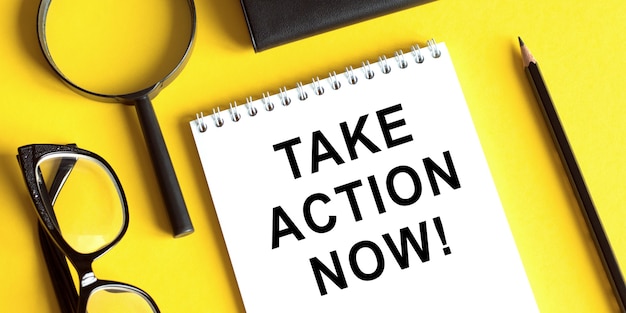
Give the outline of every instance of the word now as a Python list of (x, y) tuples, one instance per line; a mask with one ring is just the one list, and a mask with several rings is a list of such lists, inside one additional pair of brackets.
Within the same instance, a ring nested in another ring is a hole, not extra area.
[[(370, 281), (379, 277), (383, 274), (386, 263), (381, 248), (375, 242), (366, 240), (355, 243), (348, 253), (349, 265), (354, 275), (361, 280), (366, 281)], [(407, 227), (400, 229), (400, 250), (388, 233), (382, 235), (382, 238), (392, 254), (400, 269), (405, 269), (409, 267), (409, 244), (422, 263), (428, 262), (430, 258), (429, 244), (427, 234), (426, 221), (419, 222), (419, 233), (420, 243), (418, 243), (412, 231)], [(311, 266), (321, 297), (328, 293), (322, 274), (340, 289), (344, 289), (348, 287), (344, 271), (339, 259), (337, 251), (330, 251), (330, 255), (332, 262), (332, 269), (323, 263), (316, 257), (310, 259)], [(374, 256), (376, 260), (376, 266), (374, 270), (370, 272), (364, 271), (358, 261), (357, 254), (365, 250), (369, 250)], [(443, 251), (445, 255), (451, 254), (451, 250), (447, 243), (442, 223), (440, 217), (434, 217), (433, 221), (442, 244), (444, 245)]]

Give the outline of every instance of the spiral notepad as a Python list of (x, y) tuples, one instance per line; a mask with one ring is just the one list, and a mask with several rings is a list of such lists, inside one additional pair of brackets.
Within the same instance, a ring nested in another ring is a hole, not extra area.
[(375, 62), (363, 62), (359, 68), (348, 67), (344, 73), (334, 73), (306, 84), (298, 83), (294, 89), (281, 88), (274, 94), (266, 93), (241, 105), (232, 104), (228, 110), (198, 115), (190, 124), (239, 289), (247, 312), (534, 312), (537, 308), (446, 46), (431, 40), (425, 48), (414, 47), (408, 52), (399, 51), (389, 58), (382, 56)]

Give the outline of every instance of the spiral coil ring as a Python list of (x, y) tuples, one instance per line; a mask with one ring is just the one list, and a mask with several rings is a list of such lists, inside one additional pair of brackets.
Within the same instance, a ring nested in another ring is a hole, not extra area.
[[(338, 90), (342, 88), (340, 78), (335, 71), (329, 73), (327, 78), (320, 80), (320, 77), (313, 78), (311, 84), (303, 85), (301, 81), (297, 83), (295, 89), (288, 90), (286, 86), (279, 89), (278, 93), (275, 95), (282, 106), (288, 106), (292, 103), (292, 99), (289, 93), (295, 90), (296, 94), (296, 99), (300, 101), (306, 101), (309, 97), (307, 89), (311, 90), (315, 96), (322, 96), (325, 92), (324, 83), (328, 83), (328, 86), (333, 90)], [(434, 39), (427, 40), (427, 48), (422, 48), (418, 45), (413, 45), (408, 53), (398, 50), (394, 54), (395, 63), (398, 69), (404, 69), (410, 66), (411, 63), (420, 64), (424, 63), (428, 54), (433, 59), (439, 58), (442, 53)], [(381, 55), (376, 63), (379, 67), (382, 74), (389, 74), (392, 70), (392, 65), (394, 62), (390, 62), (385, 55)], [(348, 84), (353, 85), (357, 84), (359, 80), (357, 73), (352, 66), (347, 66), (343, 74)], [(367, 80), (375, 78), (375, 71), (369, 61), (366, 60), (361, 63), (362, 76)], [(268, 92), (264, 92), (260, 101), (265, 111), (273, 111), (275, 106), (272, 100), (272, 95)], [(238, 108), (237, 101), (229, 104), (230, 119), (234, 122), (240, 121), (243, 117)], [(252, 97), (247, 97), (245, 106), (248, 116), (256, 116), (259, 112)], [(208, 128), (204, 114), (201, 112), (196, 115), (195, 122), (200, 132), (206, 132)], [(215, 127), (222, 127), (225, 123), (219, 108), (213, 109), (213, 113), (212, 117)], [(429, 53), (422, 53), (427, 49)]]

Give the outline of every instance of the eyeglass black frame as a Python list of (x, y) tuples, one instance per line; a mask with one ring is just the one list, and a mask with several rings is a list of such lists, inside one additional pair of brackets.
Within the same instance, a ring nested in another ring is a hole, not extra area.
[[(89, 297), (92, 293), (107, 287), (124, 289), (135, 293), (143, 297), (151, 306), (155, 313), (160, 312), (156, 303), (146, 292), (139, 288), (128, 284), (114, 281), (97, 279), (93, 272), (92, 267), (93, 262), (109, 250), (122, 239), (127, 229), (129, 222), (129, 216), (126, 198), (119, 179), (110, 164), (100, 156), (90, 151), (79, 148), (75, 145), (33, 144), (18, 148), (18, 153), (17, 157), (32, 201), (35, 207), (40, 222), (39, 232), (40, 242), (59, 303), (64, 312), (73, 313), (85, 313)], [(77, 251), (68, 244), (62, 236), (53, 209), (53, 203), (70, 173), (79, 156), (85, 156), (91, 158), (100, 163), (109, 174), (119, 193), (123, 214), (123, 225), (117, 236), (108, 244), (95, 251), (88, 253), (82, 253)], [(39, 162), (46, 157), (62, 153), (77, 154), (77, 158), (62, 158), (49, 190), (38, 171)], [(67, 265), (66, 258), (72, 263), (78, 274), (80, 285), (78, 296)]]

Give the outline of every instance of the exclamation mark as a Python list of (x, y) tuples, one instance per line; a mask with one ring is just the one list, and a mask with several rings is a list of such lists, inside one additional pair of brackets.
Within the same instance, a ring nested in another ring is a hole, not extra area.
[(444, 245), (443, 251), (445, 255), (447, 255), (451, 254), (451, 250), (450, 247), (448, 247), (443, 227), (440, 217), (437, 217), (433, 219), (436, 229), (443, 245)]

